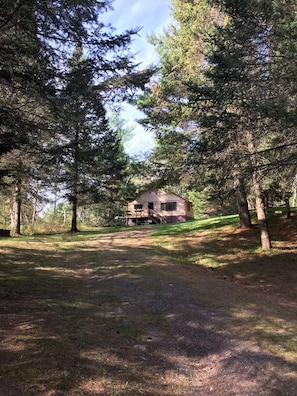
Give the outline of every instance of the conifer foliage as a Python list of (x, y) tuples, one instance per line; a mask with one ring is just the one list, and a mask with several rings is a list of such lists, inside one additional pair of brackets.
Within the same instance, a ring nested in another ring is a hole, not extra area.
[[(287, 187), (282, 182), (283, 197), (291, 190), (296, 170), (296, 119), (294, 111), (296, 103), (296, 63), (297, 59), (296, 42), (297, 31), (296, 4), (290, 0), (283, 1), (251, 0), (238, 1), (220, 0), (172, 0), (175, 23), (155, 42), (161, 56), (160, 74), (155, 85), (138, 104), (147, 114), (146, 123), (160, 135), (159, 141), (165, 142), (171, 130), (176, 139), (167, 139), (171, 146), (170, 152), (180, 152), (181, 145), (188, 147), (183, 152), (183, 171), (180, 182), (184, 182), (186, 174), (191, 186), (199, 190), (212, 187), (210, 197), (226, 195), (223, 205), (228, 206), (227, 199), (234, 196), (242, 227), (251, 227), (247, 196), (256, 209), (261, 233), (262, 248), (271, 248), (265, 213), (264, 189), (278, 184), (282, 173), (287, 182)], [(175, 158), (163, 151), (163, 162), (173, 169), (177, 164)]]
[[(59, 189), (64, 191), (73, 206), (74, 216), (71, 231), (77, 231), (75, 214), (78, 197), (89, 199), (92, 195), (98, 197), (108, 193), (109, 189), (115, 190), (116, 180), (120, 183), (124, 173), (122, 167), (126, 166), (119, 137), (110, 130), (106, 119), (105, 108), (108, 101), (117, 101), (129, 98), (148, 81), (150, 72), (139, 72), (129, 52), (132, 37), (139, 29), (132, 29), (116, 35), (112, 29), (101, 22), (101, 14), (111, 9), (111, 1), (83, 0), (63, 0), (53, 1), (37, 0), (16, 1), (2, 0), (0, 8), (0, 132), (1, 180), (14, 189), (18, 180), (13, 177), (11, 171), (14, 165), (10, 158), (15, 153), (29, 154), (31, 170), (28, 174), (50, 185), (59, 183)], [(15, 217), (19, 223), (21, 218), (20, 212)], [(21, 201), (19, 190), (18, 194), (19, 210)], [(20, 223), (13, 229), (20, 231)], [(10, 161), (5, 160), (9, 152)]]

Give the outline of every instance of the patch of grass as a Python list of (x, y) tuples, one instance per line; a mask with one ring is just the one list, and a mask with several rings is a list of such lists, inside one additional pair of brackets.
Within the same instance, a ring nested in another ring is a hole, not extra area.
[(231, 309), (232, 315), (230, 320), (224, 324), (224, 328), (241, 339), (246, 340), (244, 339), (254, 340), (264, 350), (272, 355), (283, 359), (292, 363), (297, 363), (297, 337), (296, 328), (294, 322), (285, 320), (284, 318), (277, 317), (273, 309), (269, 313), (269, 309), (265, 312), (259, 310), (256, 304), (252, 305), (247, 304), (246, 308), (241, 305), (235, 306)]
[(203, 268), (211, 269), (213, 274), (228, 281), (235, 282), (254, 291), (272, 295), (285, 296), (297, 302), (297, 292), (296, 288), (297, 280), (296, 268), (297, 262), (297, 244), (296, 240), (297, 228), (297, 215), (287, 220), (283, 213), (274, 211), (269, 214), (270, 233), (273, 243), (273, 248), (267, 251), (260, 248), (260, 234), (257, 226), (247, 230), (241, 230), (238, 226), (238, 216), (228, 216), (221, 218), (198, 220), (188, 223), (182, 223), (171, 225), (163, 225), (153, 233), (154, 243), (160, 253), (177, 262), (189, 264)]
[(11, 245), (17, 240), (24, 242), (57, 242), (61, 243), (66, 242), (71, 242), (88, 241), (110, 233), (118, 232), (131, 228), (126, 226), (115, 226), (111, 227), (81, 227), (79, 232), (73, 233), (63, 230), (58, 231), (54, 230), (49, 232), (42, 232), (26, 233), (26, 229), (23, 234), (19, 236), (13, 236), (9, 238), (1, 238), (2, 243), (4, 241)]
[(229, 216), (217, 217), (213, 218), (198, 220), (194, 220), (182, 223), (175, 223), (158, 225), (154, 230), (152, 234), (155, 237), (166, 235), (175, 235), (188, 233), (195, 232), (207, 232), (205, 231), (211, 232), (214, 230), (227, 226), (229, 227), (234, 225), (234, 226), (238, 225), (238, 215), (231, 215)]

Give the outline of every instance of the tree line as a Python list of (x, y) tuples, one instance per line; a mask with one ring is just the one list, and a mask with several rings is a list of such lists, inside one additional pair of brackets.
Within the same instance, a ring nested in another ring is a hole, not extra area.
[(297, 28), (297, 6), (295, 1), (247, 0), (240, 1), (226, 0), (171, 0), (173, 23), (159, 36), (152, 35), (150, 39), (160, 56), (160, 66), (154, 81), (144, 94), (140, 95), (137, 102), (138, 106), (146, 114), (142, 124), (155, 132), (157, 139), (156, 149), (150, 159), (150, 165), (156, 178), (156, 185), (179, 185), (188, 191), (194, 191), (199, 200), (205, 199), (209, 208), (213, 205), (217, 213), (219, 208), (226, 212), (234, 210), (234, 204), (239, 215), (241, 228), (251, 228), (250, 209), (255, 208), (261, 235), (261, 246), (268, 250), (271, 245), (265, 210), (268, 202), (285, 202), (290, 215), (289, 205), (290, 199), (296, 191), (296, 156)]

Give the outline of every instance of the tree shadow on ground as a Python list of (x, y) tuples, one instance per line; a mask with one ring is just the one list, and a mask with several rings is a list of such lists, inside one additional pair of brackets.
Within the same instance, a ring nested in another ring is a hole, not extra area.
[[(1, 330), (1, 348), (0, 391), (6, 388), (6, 394), (15, 396), (28, 395), (131, 395), (144, 394), (153, 396), (178, 395), (196, 388), (205, 395), (209, 380), (229, 383), (228, 395), (233, 394), (232, 381), (237, 372), (242, 383), (236, 383), (237, 391), (243, 389), (247, 382), (258, 381), (261, 388), (264, 380), (274, 386), (274, 379), (266, 376), (268, 372), (257, 374), (251, 369), (256, 365), (269, 366), (269, 373), (284, 367), (289, 371), (297, 371), (297, 365), (272, 354), (249, 351), (250, 345), (243, 349), (238, 346), (224, 327), (224, 323), (235, 317), (234, 311), (209, 305), (213, 295), (220, 297), (222, 282), (215, 279), (207, 283), (201, 276), (201, 272), (189, 267), (172, 265), (147, 242), (133, 248), (123, 237), (120, 242), (111, 236), (106, 240), (99, 239), (95, 243), (77, 248), (26, 249), (7, 246), (0, 262)], [(140, 233), (130, 233), (130, 238), (139, 239)], [(203, 368), (207, 365), (212, 368), (203, 376)], [(250, 372), (242, 370), (244, 366), (250, 368)], [(288, 389), (295, 385), (287, 382)]]
[(167, 237), (168, 248), (164, 247), (159, 249), (161, 253), (170, 257), (179, 259), (208, 269), (221, 278), (231, 282), (235, 282), (253, 290), (265, 293), (283, 298), (293, 303), (297, 303), (297, 242), (291, 240), (292, 233), (287, 234), (287, 230), (280, 231), (273, 229), (272, 235), (275, 247), (270, 251), (259, 251), (258, 231), (257, 226), (249, 230), (243, 230), (237, 229), (232, 232), (229, 230), (219, 230), (214, 234), (193, 234), (187, 237), (179, 239), (175, 238), (172, 240), (173, 248), (170, 246), (171, 240)]

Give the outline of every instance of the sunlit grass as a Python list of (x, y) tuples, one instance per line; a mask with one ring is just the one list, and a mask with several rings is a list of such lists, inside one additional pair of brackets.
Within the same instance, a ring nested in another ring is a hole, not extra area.
[[(278, 216), (279, 225), (273, 212), (270, 221), (274, 227), (272, 236), (273, 244), (273, 249), (264, 251), (261, 248), (259, 231), (255, 228), (248, 230), (240, 230), (239, 225), (239, 219), (237, 215), (227, 216), (208, 219), (197, 220), (189, 222), (163, 225), (154, 230), (152, 234), (156, 245), (168, 256), (173, 258), (178, 256), (190, 262), (208, 267), (214, 267), (219, 268), (227, 265), (234, 261), (239, 264), (245, 260), (249, 262), (257, 257), (258, 264), (273, 259), (281, 254), (283, 258), (287, 258), (291, 262), (293, 258), (289, 251), (283, 250), (284, 242), (280, 239), (279, 232), (289, 226), (292, 233), (297, 232), (296, 219), (292, 218), (291, 222), (280, 226), (283, 216)], [(291, 243), (290, 248), (297, 248), (297, 244)]]
[(215, 229), (220, 228), (227, 226), (230, 227), (238, 225), (238, 215), (229, 215), (231, 216), (218, 217), (206, 219), (196, 220), (181, 223), (177, 223), (165, 224), (158, 226), (153, 232), (153, 236), (157, 237), (163, 235), (173, 235), (185, 233), (198, 232), (204, 231), (205, 232), (211, 232)]
[(297, 334), (295, 325), (292, 321), (288, 321), (283, 318), (277, 317), (274, 311), (267, 309), (267, 312), (259, 311), (256, 304), (253, 306), (247, 304), (246, 308), (241, 305), (237, 307), (235, 303), (235, 307), (231, 310), (233, 318), (224, 324), (224, 329), (237, 335), (238, 338), (252, 340), (268, 353), (286, 360), (293, 363), (297, 363)]

